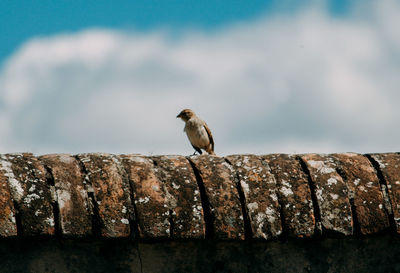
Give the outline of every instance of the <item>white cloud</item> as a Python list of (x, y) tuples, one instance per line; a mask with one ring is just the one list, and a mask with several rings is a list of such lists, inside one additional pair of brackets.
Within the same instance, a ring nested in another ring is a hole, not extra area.
[(400, 134), (398, 126), (400, 93), (398, 93), (400, 64), (400, 32), (395, 26), (400, 25), (400, 5), (394, 1), (380, 1), (376, 6), (370, 6), (370, 15), (334, 18), (320, 7), (299, 12), (291, 16), (275, 16), (233, 25), (210, 32), (190, 30), (173, 38), (167, 30), (147, 33), (124, 32), (102, 29), (91, 29), (80, 32), (33, 39), (20, 48), (4, 65), (0, 73), (0, 152), (31, 151), (38, 153), (103, 151), (118, 153), (172, 153), (187, 154), (191, 152), (191, 147), (182, 131), (184, 124), (174, 118), (182, 108), (192, 108), (207, 121), (214, 133), (217, 154), (287, 152), (398, 151)]

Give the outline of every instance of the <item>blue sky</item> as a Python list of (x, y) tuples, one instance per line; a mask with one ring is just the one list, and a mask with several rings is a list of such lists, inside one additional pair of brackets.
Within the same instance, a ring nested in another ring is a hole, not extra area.
[[(162, 1), (156, 0), (118, 1), (70, 1), (66, 0), (20, 1), (0, 0), (0, 36), (2, 40), (0, 47), (0, 62), (31, 37), (51, 35), (61, 32), (72, 32), (91, 27), (101, 27), (118, 29), (147, 31), (160, 27), (167, 27), (177, 30), (190, 26), (198, 28), (209, 29), (216, 28), (239, 21), (251, 20), (264, 15), (289, 14), (303, 7), (307, 7), (311, 0), (297, 1), (257, 0), (252, 1), (230, 0), (211, 1), (175, 0)], [(345, 15), (349, 10), (351, 0), (329, 0), (325, 7), (335, 16)]]
[(256, 153), (349, 152), (372, 152), (399, 151), (400, 128), (396, 127), (399, 115), (400, 29), (400, 3), (395, 0), (369, 1), (321, 0), (292, 1), (134, 1), (128, 4), (124, 1), (53, 1), (0, 1), (0, 8), (0, 148), (0, 152), (68, 153), (93, 152), (160, 154), (191, 154), (192, 149), (183, 132), (183, 123), (174, 117), (184, 108), (191, 108), (207, 121), (214, 135), (217, 154)]

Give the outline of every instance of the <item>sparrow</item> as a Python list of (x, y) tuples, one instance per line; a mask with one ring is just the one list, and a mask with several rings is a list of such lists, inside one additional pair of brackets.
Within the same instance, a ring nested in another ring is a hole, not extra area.
[(210, 130), (207, 124), (196, 115), (192, 110), (188, 109), (184, 109), (176, 116), (181, 119), (185, 122), (184, 132), (186, 132), (188, 138), (195, 151), (193, 155), (197, 152), (202, 155), (202, 151), (201, 149), (205, 150), (208, 154), (215, 155), (214, 150), (214, 141)]

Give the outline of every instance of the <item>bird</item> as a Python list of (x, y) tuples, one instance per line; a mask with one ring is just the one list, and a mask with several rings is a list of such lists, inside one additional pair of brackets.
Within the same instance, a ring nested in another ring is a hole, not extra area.
[(185, 123), (184, 132), (186, 132), (188, 138), (195, 151), (193, 154), (194, 156), (196, 154), (196, 150), (200, 154), (202, 154), (202, 149), (206, 151), (208, 154), (215, 155), (214, 150), (214, 141), (210, 130), (207, 124), (195, 114), (192, 110), (188, 109), (183, 109), (176, 117), (182, 119)]

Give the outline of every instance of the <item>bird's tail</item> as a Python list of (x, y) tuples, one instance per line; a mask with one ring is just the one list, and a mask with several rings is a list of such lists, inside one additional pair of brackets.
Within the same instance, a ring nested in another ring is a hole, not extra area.
[(209, 148), (208, 146), (206, 152), (211, 155), (215, 155), (215, 153), (212, 148), (210, 144)]

